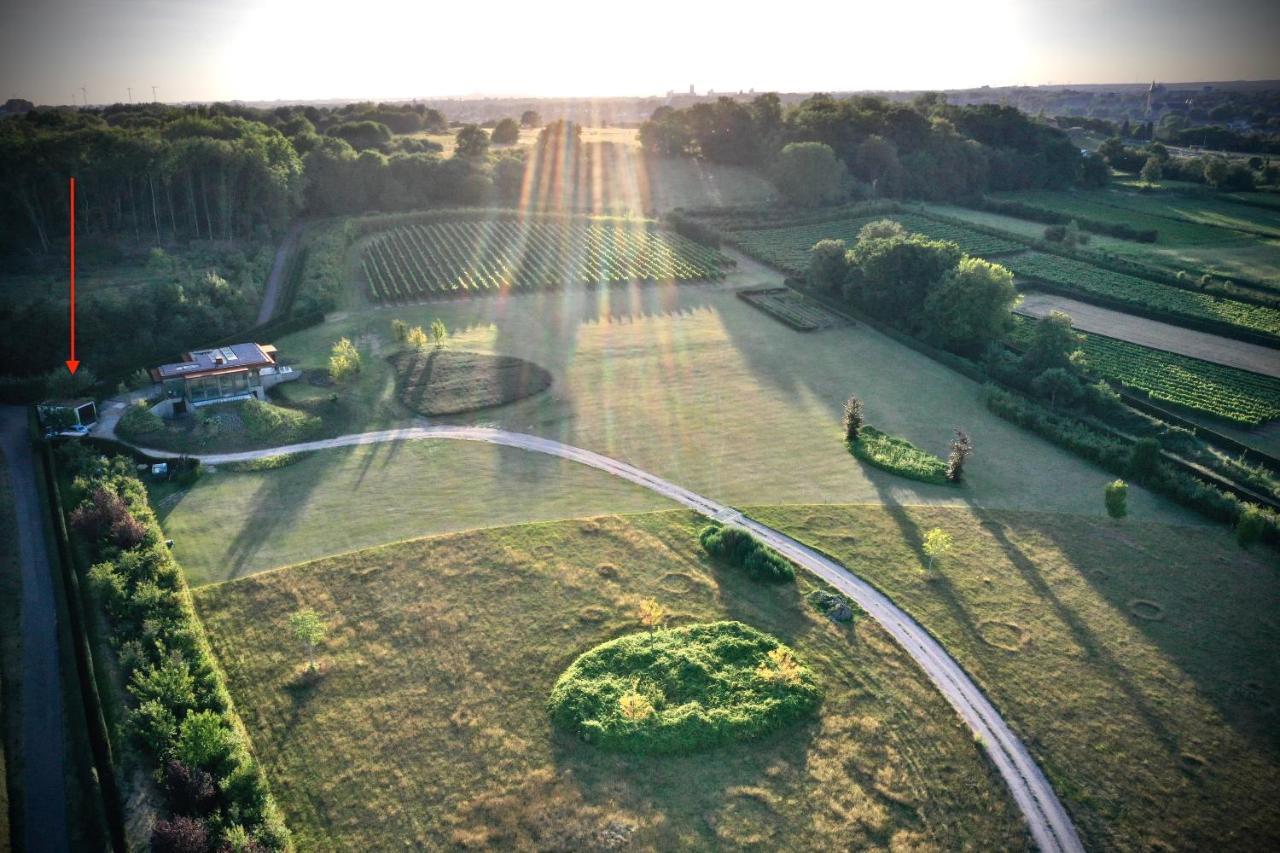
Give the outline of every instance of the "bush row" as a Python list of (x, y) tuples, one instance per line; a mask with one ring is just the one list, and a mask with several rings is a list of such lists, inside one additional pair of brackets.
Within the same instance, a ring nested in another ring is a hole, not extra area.
[(772, 583), (782, 583), (794, 581), (794, 568), (790, 562), (744, 530), (738, 528), (708, 525), (701, 532), (699, 538), (704, 550), (713, 557), (742, 569), (754, 580)]
[(876, 467), (907, 478), (931, 484), (945, 485), (950, 483), (946, 476), (947, 462), (916, 447), (907, 440), (884, 433), (872, 427), (863, 425), (859, 431), (858, 438), (845, 444), (855, 457)]
[(1155, 243), (1158, 238), (1158, 231), (1154, 229), (1137, 229), (1122, 223), (1112, 223), (1079, 216), (1070, 215), (1018, 201), (998, 200), (983, 196), (974, 204), (978, 208), (989, 212), (1012, 216), (1051, 225), (1065, 225), (1074, 220), (1083, 231), (1146, 243)]
[(1252, 523), (1260, 525), (1262, 539), (1273, 545), (1280, 544), (1280, 520), (1274, 512), (1260, 508), (1176, 468), (1161, 457), (1159, 442), (1149, 438), (1133, 442), (1085, 423), (1069, 415), (1055, 412), (1017, 394), (989, 385), (986, 400), (990, 411), (1088, 459), (1111, 473), (1128, 478), (1154, 491), (1217, 520), (1237, 526), (1246, 515)]
[(224, 842), (239, 850), (290, 850), (291, 838), (271, 795), (198, 618), (183, 573), (169, 551), (142, 484), (134, 475), (129, 458), (97, 456), (81, 446), (69, 444), (60, 453), (72, 476), (70, 526), (94, 563), (87, 575), (94, 600), (106, 613), (111, 639), (131, 703), (127, 716), (128, 729), (155, 763), (156, 776), (174, 818), (157, 822), (153, 832), (153, 849), (167, 849), (173, 833), (207, 839), (210, 849)]

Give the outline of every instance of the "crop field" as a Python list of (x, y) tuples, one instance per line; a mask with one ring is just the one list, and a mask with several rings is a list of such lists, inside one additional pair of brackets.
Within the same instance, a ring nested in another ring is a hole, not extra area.
[[(1101, 376), (1146, 393), (1153, 399), (1185, 407), (1248, 426), (1257, 426), (1280, 416), (1280, 379), (1246, 371), (1099, 335), (1085, 333), (1082, 349), (1089, 369)], [(1022, 341), (1032, 324), (1026, 318), (1016, 317), (1012, 339)]]
[(748, 254), (793, 274), (802, 274), (807, 269), (810, 248), (821, 239), (841, 239), (850, 244), (854, 242), (860, 229), (869, 222), (881, 219), (891, 219), (899, 222), (909, 231), (923, 234), (934, 239), (954, 241), (967, 253), (979, 256), (994, 256), (1022, 250), (1021, 244), (952, 223), (940, 221), (914, 214), (887, 214), (853, 217), (806, 224), (765, 228), (734, 230), (730, 236)]
[[(970, 673), (1028, 744), (1076, 822), (1087, 850), (1274, 850), (1280, 843), (1280, 742), (1275, 735), (1275, 714), (1280, 702), (1280, 625), (1273, 614), (1280, 586), (1273, 553), (1241, 550), (1227, 529), (1178, 527), (1034, 512), (994, 512), (946, 508), (845, 507), (826, 506), (744, 507), (749, 514), (831, 555), (880, 588), (932, 632)], [(954, 548), (927, 573), (920, 540), (934, 526), (953, 535)]]
[[(702, 520), (684, 510), (472, 531), (357, 552), (198, 590), (195, 602), (299, 849), (416, 849), (591, 850), (763, 849), (1026, 850), (1030, 842), (1005, 788), (949, 706), (879, 626), (867, 619), (838, 626), (803, 599), (816, 585), (807, 576), (784, 586), (754, 583), (742, 571), (709, 562), (696, 539)], [(646, 756), (607, 752), (554, 728), (546, 704), (557, 678), (578, 655), (609, 639), (638, 631), (637, 604), (654, 597), (671, 612), (670, 626), (732, 618), (784, 640), (813, 669), (826, 695), (815, 717), (759, 739), (722, 746), (709, 754)], [(280, 639), (289, 615), (300, 606), (314, 607), (329, 624), (329, 637), (317, 650), (322, 676), (312, 684), (301, 680), (302, 649)]]
[(660, 232), (648, 224), (617, 220), (539, 220), (494, 219), (402, 225), (374, 235), (362, 249), (361, 265), (372, 299), (379, 301), (555, 288), (571, 284), (599, 284), (629, 281), (680, 281), (719, 278), (727, 260), (715, 251), (673, 233)]
[(1026, 203), (1071, 215), (1160, 232), (1156, 243), (1149, 244), (1098, 236), (1092, 238), (1093, 245), (1141, 262), (1155, 263), (1172, 270), (1184, 269), (1196, 273), (1205, 272), (1230, 279), (1236, 276), (1280, 290), (1280, 212), (1200, 193), (1153, 192), (1143, 193), (1107, 190), (1103, 191), (1030, 191), (992, 194), (995, 198)]
[(1270, 335), (1280, 335), (1280, 311), (1231, 299), (1219, 298), (1200, 292), (1186, 290), (1094, 266), (1084, 262), (1039, 252), (1029, 252), (1007, 259), (1007, 265), (1019, 276), (1042, 281), (1081, 295), (1084, 299), (1092, 295), (1157, 311), (1171, 316), (1215, 321)]

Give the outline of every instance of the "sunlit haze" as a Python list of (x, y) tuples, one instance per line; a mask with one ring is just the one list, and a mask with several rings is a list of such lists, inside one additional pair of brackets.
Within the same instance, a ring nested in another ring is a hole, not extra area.
[(785, 91), (956, 88), (984, 85), (1257, 79), (1280, 78), (1280, 15), (1275, 4), (1245, 0), (1218, 3), (977, 0), (965, 3), (934, 0), (874, 4), (802, 2), (787, 3), (785, 16), (742, 4), (553, 2), (547, 3), (300, 2), (296, 0), (10, 0), (0, 17), (0, 75), (4, 95), (46, 103), (91, 102), (151, 99), (153, 85), (160, 101), (425, 97), (476, 94), (551, 96), (655, 95), (696, 85), (698, 92), (748, 89)]

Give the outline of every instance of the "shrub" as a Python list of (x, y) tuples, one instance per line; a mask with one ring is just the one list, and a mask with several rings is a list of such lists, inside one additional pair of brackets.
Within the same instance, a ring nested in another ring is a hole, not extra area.
[(1149, 475), (1154, 472), (1161, 460), (1161, 450), (1159, 442), (1153, 438), (1141, 438), (1134, 442), (1130, 454), (1128, 466), (1131, 473), (1135, 475)]
[(329, 361), (329, 376), (337, 384), (345, 381), (359, 372), (361, 368), (361, 356), (354, 344), (344, 336), (333, 345)]
[(929, 559), (927, 569), (932, 570), (935, 560), (945, 555), (952, 546), (952, 536), (941, 528), (932, 528), (926, 532), (921, 548)]
[(1249, 547), (1261, 539), (1266, 526), (1266, 519), (1263, 513), (1255, 507), (1248, 507), (1241, 514), (1235, 529), (1238, 543), (1243, 547)]
[(1122, 480), (1118, 479), (1104, 486), (1104, 500), (1107, 513), (1112, 518), (1117, 519), (1124, 518), (1127, 514), (1127, 499), (1128, 485)]
[(789, 649), (774, 638), (738, 622), (726, 621), (629, 635), (605, 643), (581, 655), (556, 681), (548, 705), (554, 724), (602, 748), (631, 753), (688, 753), (766, 734), (814, 712), (821, 701), (821, 691), (811, 670)]
[(886, 434), (868, 425), (864, 425), (857, 440), (846, 444), (855, 457), (874, 466), (898, 475), (919, 481), (936, 484), (946, 484), (950, 482), (947, 477), (947, 463), (940, 459), (919, 449), (904, 439)]
[(408, 332), (408, 326), (404, 321), (397, 318), (391, 321), (391, 327), (393, 340), (398, 343), (403, 343), (407, 340)]
[(744, 569), (751, 579), (763, 582), (782, 583), (794, 581), (794, 569), (789, 561), (762, 543), (749, 533), (739, 528), (709, 525), (701, 531), (699, 538), (704, 549), (708, 554), (733, 566)]
[(123, 437), (143, 436), (164, 430), (164, 421), (158, 416), (151, 412), (147, 401), (137, 400), (130, 404), (117, 424), (117, 430)]
[(214, 807), (217, 795), (212, 775), (198, 768), (192, 768), (178, 760), (168, 760), (164, 767), (164, 788), (175, 811), (185, 814), (206, 814)]
[(188, 714), (181, 722), (174, 750), (176, 758), (188, 766), (207, 770), (219, 776), (224, 775), (235, 744), (232, 732), (227, 728), (221, 715), (211, 711), (199, 711)]
[(201, 819), (178, 815), (168, 820), (160, 819), (154, 824), (150, 840), (151, 853), (208, 853), (210, 840), (208, 828)]

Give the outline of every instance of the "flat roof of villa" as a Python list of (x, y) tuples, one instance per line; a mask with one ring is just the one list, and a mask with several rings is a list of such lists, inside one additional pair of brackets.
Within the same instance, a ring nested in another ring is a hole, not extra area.
[(191, 378), (201, 376), (235, 372), (274, 364), (275, 347), (265, 347), (256, 343), (238, 343), (226, 346), (190, 351), (183, 361), (161, 365), (151, 370), (156, 379)]

